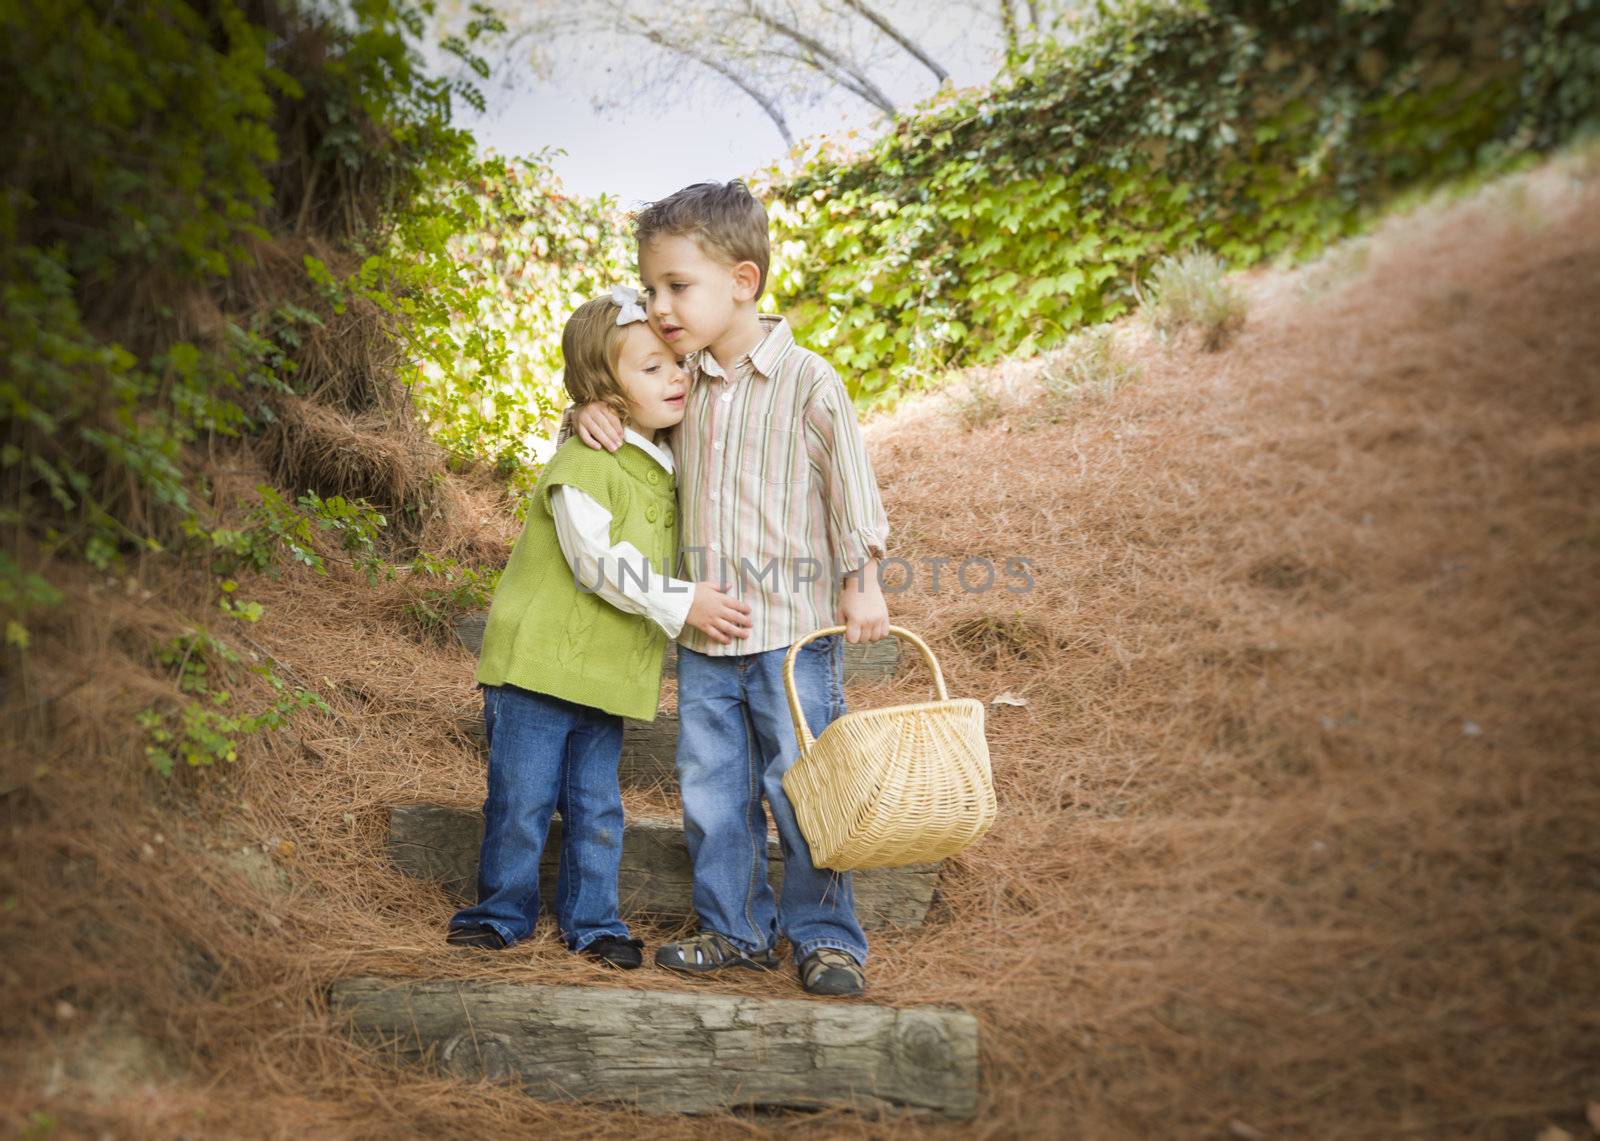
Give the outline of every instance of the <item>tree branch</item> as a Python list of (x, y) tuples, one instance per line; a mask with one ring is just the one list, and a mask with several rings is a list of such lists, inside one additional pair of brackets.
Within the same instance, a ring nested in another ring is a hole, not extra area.
[(887, 18), (862, 0), (843, 0), (846, 6), (867, 20), (931, 71), (941, 86), (950, 82), (948, 72), (935, 61), (918, 45), (889, 22)]
[(841, 72), (811, 54), (777, 48), (771, 48), (766, 51), (767, 56), (773, 56), (815, 71), (828, 81), (859, 97), (873, 107), (882, 109), (872, 94), (856, 83), (848, 73)]
[(835, 68), (838, 73), (849, 76), (855, 86), (851, 88), (886, 115), (893, 116), (896, 109), (893, 101), (861, 71), (818, 40), (758, 7), (756, 0), (748, 0), (746, 5), (749, 16), (760, 25), (790, 40)]
[(793, 149), (796, 141), (777, 103), (732, 69), (730, 65), (671, 40), (660, 32), (635, 22), (633, 26), (636, 33), (657, 46), (700, 65), (721, 76), (757, 103), (774, 124), (788, 149)]

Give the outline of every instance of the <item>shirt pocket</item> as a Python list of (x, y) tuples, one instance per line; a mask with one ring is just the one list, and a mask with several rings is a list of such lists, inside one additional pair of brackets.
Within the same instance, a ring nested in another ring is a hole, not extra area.
[(768, 419), (755, 421), (742, 451), (740, 466), (743, 473), (768, 485), (792, 485), (805, 483), (808, 475), (808, 463), (802, 433), (791, 419)]

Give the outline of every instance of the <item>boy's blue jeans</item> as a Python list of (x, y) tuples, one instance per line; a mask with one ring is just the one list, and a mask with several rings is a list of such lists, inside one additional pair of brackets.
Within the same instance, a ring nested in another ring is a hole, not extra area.
[[(707, 656), (680, 646), (678, 656), (680, 730), (677, 755), (687, 843), (694, 870), (693, 901), (702, 929), (720, 932), (749, 953), (771, 948), (781, 931), (790, 941), (797, 961), (821, 947), (839, 948), (865, 963), (867, 942), (855, 915), (851, 875), (816, 868), (780, 781), (798, 756), (798, 745), (781, 675), (787, 648), (747, 655)], [(845, 711), (842, 678), (843, 640), (833, 634), (802, 647), (795, 665), (796, 690), (814, 736)], [(767, 818), (761, 802), (764, 793), (776, 824), (785, 866), (780, 898), (776, 900), (767, 880)]]
[(622, 733), (621, 718), (589, 707), (512, 686), (483, 686), (485, 729), (489, 747), (488, 794), (484, 806), (485, 828), (478, 873), (478, 904), (455, 913), (450, 928), (487, 924), (510, 945), (532, 934), (539, 911), (539, 866), (553, 811), (560, 811), (563, 824), (557, 888), (552, 910), (569, 948), (577, 952), (604, 935), (629, 936), (618, 912), (618, 881), (624, 821), (618, 778)]

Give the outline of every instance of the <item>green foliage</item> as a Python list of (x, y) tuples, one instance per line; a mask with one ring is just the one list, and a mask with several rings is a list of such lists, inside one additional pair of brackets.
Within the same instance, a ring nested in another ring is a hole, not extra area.
[[(314, 309), (359, 295), (393, 318), (384, 331), (423, 359), (461, 310), (475, 307), (477, 286), (458, 273), (448, 238), (477, 217), (471, 196), (457, 192), (477, 169), (470, 135), (450, 126), (452, 103), (475, 94), (468, 84), (427, 76), (417, 44), (428, 8), (400, 0), (365, 0), (335, 23), (304, 14), (287, 2), (202, 4), (170, 0), (105, 9), (82, 0), (17, 0), (0, 6), (0, 106), (10, 127), (7, 188), (0, 196), (0, 345), (9, 366), (0, 378), (0, 523), (48, 557), (77, 557), (114, 570), (129, 550), (211, 536), (188, 458), (190, 446), (255, 431), (271, 414), (267, 397), (293, 391), (304, 330), (321, 322)], [(278, 295), (261, 297), (263, 246), (289, 228), (316, 236), (356, 268), (341, 277), (319, 258), (306, 258), (306, 278), (269, 280)], [(482, 74), (472, 43), (499, 25), (483, 11), (465, 37), (445, 47)], [(440, 359), (497, 358), (492, 338), (468, 336)], [(239, 553), (258, 564), (259, 548)]]
[(59, 1124), (58, 1120), (54, 1115), (42, 1110), (33, 1110), (29, 1114), (21, 1136), (29, 1141), (48, 1137), (54, 1134)]
[(408, 612), (424, 629), (433, 630), (441, 628), (458, 616), (488, 608), (502, 571), (497, 568), (482, 570), (463, 565), (455, 560), (420, 552), (414, 561), (400, 569), (438, 584), (424, 589), (407, 607)]
[[(316, 693), (302, 687), (291, 688), (266, 664), (246, 666), (239, 653), (201, 627), (151, 647), (153, 660), (173, 676), (181, 692), (192, 698), (175, 706), (148, 706), (135, 719), (145, 738), (145, 754), (152, 767), (163, 776), (170, 776), (180, 761), (193, 769), (236, 760), (242, 739), (256, 732), (280, 729), (295, 712), (311, 707), (327, 714), (329, 707)], [(278, 697), (256, 712), (244, 713), (233, 710), (234, 694), (245, 671), (262, 676), (269, 682)]]
[[(417, 399), (438, 440), (459, 457), (492, 461), (502, 476), (519, 475), (525, 484), (533, 458), (532, 439), (552, 434), (547, 421), (568, 402), (560, 385), (560, 335), (567, 318), (579, 304), (637, 276), (625, 220), (613, 200), (568, 196), (551, 170), (547, 154), (516, 160), (489, 158), (475, 170), (467, 189), (474, 207), (473, 224), (453, 230), (447, 250), (471, 291), (472, 305), (456, 304), (449, 329), (417, 373)], [(505, 350), (490, 361), (473, 346), (473, 337), (490, 337)]]
[(387, 526), (386, 518), (363, 500), (350, 502), (340, 495), (325, 499), (309, 491), (298, 500), (299, 507), (321, 527), (338, 538), (341, 549), (348, 554), (354, 567), (362, 572), (370, 585), (376, 585), (383, 564), (377, 550), (376, 541), (381, 529)]
[(30, 644), (31, 636), (25, 623), (30, 610), (57, 605), (62, 599), (62, 593), (36, 572), (23, 570), (10, 552), (0, 549), (0, 615), (5, 617), (4, 639), (6, 644), (25, 651)]
[(1443, 0), (1422, 4), (1249, 0), (1167, 3), (1108, 3), (1069, 45), (1038, 47), (992, 88), (943, 94), (859, 157), (821, 150), (796, 175), (773, 176), (774, 288), (800, 337), (838, 365), (858, 398), (867, 398), (968, 365), (1059, 343), (1079, 327), (1112, 319), (1129, 309), (1138, 279), (1163, 255), (1198, 245), (1234, 266), (1307, 253), (1360, 228), (1373, 209), (1401, 192), (1500, 167), (1567, 139), (1600, 110), (1600, 0), (1539, 0), (1514, 6), (1487, 0)]
[(332, 534), (355, 568), (363, 572), (370, 585), (377, 582), (385, 566), (376, 546), (380, 532), (388, 524), (384, 516), (364, 500), (349, 501), (339, 496), (324, 498), (310, 491), (292, 503), (270, 485), (263, 484), (255, 488), (260, 499), (241, 530), (218, 529), (203, 533), (216, 553), (213, 570), (225, 576), (245, 569), (277, 578), (284, 560), (326, 575), (326, 562), (315, 548), (314, 536), (316, 528)]
[(295, 83), (267, 59), (267, 35), (228, 3), (206, 11), (180, 3), (129, 6), (102, 20), (85, 4), (5, 4), (0, 13), (7, 121), (16, 124), (13, 184), (0, 202), (0, 337), (10, 365), (0, 385), (5, 424), (7, 498), (27, 520), (59, 519), (67, 523), (60, 546), (102, 565), (117, 561), (124, 543), (141, 541), (135, 519), (193, 513), (180, 461), (181, 448), (203, 434), (234, 435), (249, 418), (235, 400), (260, 345), (244, 336), (206, 350), (177, 334), (153, 339), (131, 329), (145, 344), (135, 349), (84, 320), (122, 286), (158, 276), (202, 282), (224, 273), (265, 232), (259, 222), (272, 190), (265, 171), (279, 156), (269, 124), (276, 94), (293, 91)]
[(1162, 258), (1152, 269), (1146, 282), (1147, 302), (1154, 330), (1164, 337), (1184, 327), (1196, 327), (1201, 331), (1205, 350), (1213, 351), (1221, 347), (1244, 322), (1247, 306), (1245, 300), (1229, 277), (1227, 267), (1221, 259), (1203, 250), (1192, 250), (1179, 255)]
[[(286, 0), (164, 0), (111, 6), (83, 0), (0, 0), (0, 116), (7, 124), (7, 183), (0, 190), (0, 498), (0, 616), (13, 654), (30, 646), (30, 613), (60, 601), (51, 569), (72, 560), (117, 572), (131, 553), (190, 547), (215, 560), (222, 614), (243, 623), (261, 619), (261, 603), (239, 599), (242, 572), (276, 574), (284, 561), (326, 571), (315, 541), (321, 533), (370, 581), (393, 572), (377, 549), (387, 519), (367, 501), (308, 492), (295, 502), (268, 486), (244, 523), (226, 528), (211, 514), (199, 459), (271, 424), (275, 399), (312, 392), (311, 364), (328, 374), (326, 322), (361, 306), (382, 316), (360, 335), (393, 342), (402, 369), (473, 367), (489, 375), (507, 355), (500, 332), (461, 319), (482, 309), (488, 287), (452, 253), (452, 239), (483, 224), (474, 186), (481, 170), (469, 134), (450, 125), (456, 102), (482, 103), (471, 83), (428, 75), (419, 43), (433, 0), (366, 0), (333, 9)], [(231, 760), (241, 739), (319, 701), (201, 631), (154, 651), (155, 664), (174, 673), (187, 703), (147, 708), (140, 716), (152, 764), (164, 771)], [(475, 5), (471, 25), (441, 48), (483, 77), (482, 41), (503, 29), (488, 9)], [(235, 694), (254, 670), (279, 695), (266, 707), (240, 712)]]
[(217, 554), (212, 568), (219, 574), (234, 574), (243, 568), (277, 578), (282, 556), (321, 573), (326, 573), (324, 562), (314, 548), (312, 517), (290, 503), (273, 487), (264, 484), (257, 487), (260, 503), (250, 513), (244, 527), (238, 530), (220, 529), (208, 531), (196, 526), (196, 533), (207, 538)]

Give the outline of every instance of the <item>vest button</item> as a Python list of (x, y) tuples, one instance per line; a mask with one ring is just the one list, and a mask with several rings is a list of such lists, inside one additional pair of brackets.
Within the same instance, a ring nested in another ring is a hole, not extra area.
[(647, 479), (650, 484), (655, 485), (659, 483), (660, 479), (660, 473), (654, 469), (647, 470)]
[(646, 507), (645, 513), (645, 517), (648, 522), (653, 523), (658, 519), (658, 509), (656, 505), (652, 504)]
[(665, 524), (670, 527), (676, 523), (676, 514), (674, 509), (668, 508), (665, 514)]

